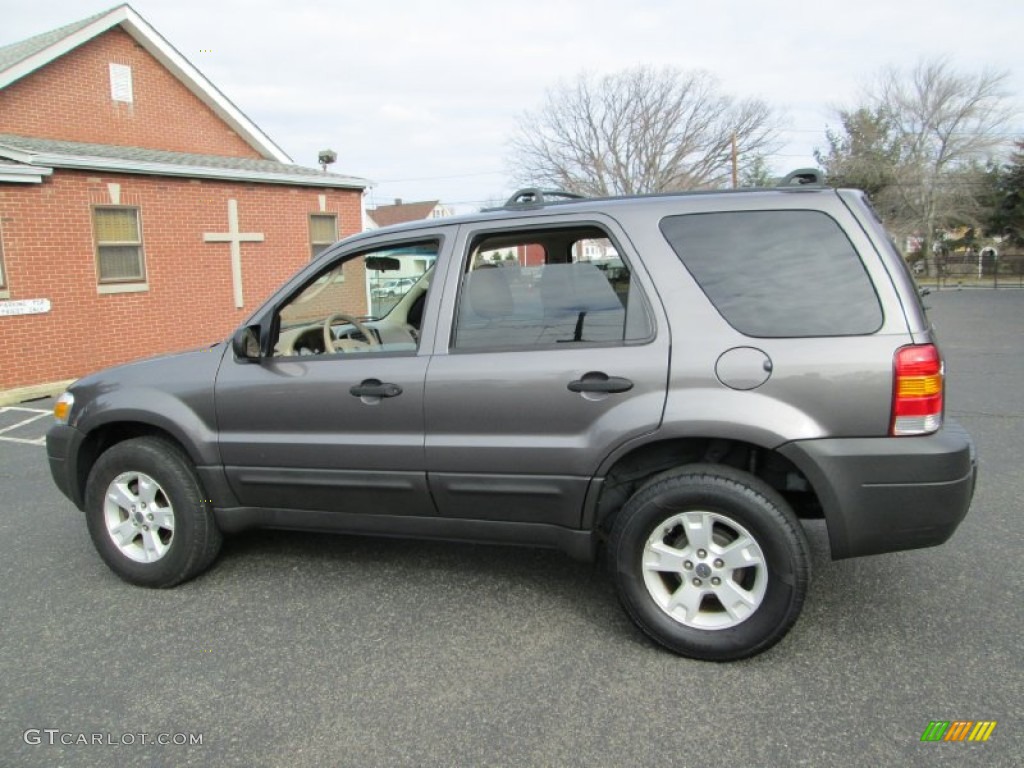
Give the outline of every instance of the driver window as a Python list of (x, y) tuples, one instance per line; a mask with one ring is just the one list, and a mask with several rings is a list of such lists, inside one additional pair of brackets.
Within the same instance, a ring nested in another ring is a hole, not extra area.
[(274, 357), (392, 353), (414, 353), (418, 347), (424, 305), (438, 251), (439, 243), (434, 241), (353, 254), (328, 265), (301, 289), (281, 306), (278, 315), (278, 334), (274, 346)]

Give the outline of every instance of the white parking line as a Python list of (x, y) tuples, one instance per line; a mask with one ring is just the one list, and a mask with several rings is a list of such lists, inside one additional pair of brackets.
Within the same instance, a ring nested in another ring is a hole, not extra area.
[[(49, 414), (46, 412), (37, 412), (37, 415), (33, 416), (9, 426), (0, 429), (0, 436), (2, 434), (33, 422)], [(5, 408), (0, 408), (0, 413), (3, 413), (11, 409)]]
[(45, 445), (45, 436), (34, 439), (19, 438), (11, 436), (7, 436), (3, 434), (31, 423), (49, 415), (51, 411), (34, 408), (30, 408), (17, 406), (5, 406), (0, 408), (0, 414), (11, 412), (22, 412), (36, 414), (14, 424), (0, 429), (0, 441), (5, 441), (25, 444), (38, 445)]
[(41, 446), (45, 445), (46, 440), (45, 436), (37, 439), (26, 439), (6, 436), (0, 435), (0, 441), (12, 442), (17, 443)]

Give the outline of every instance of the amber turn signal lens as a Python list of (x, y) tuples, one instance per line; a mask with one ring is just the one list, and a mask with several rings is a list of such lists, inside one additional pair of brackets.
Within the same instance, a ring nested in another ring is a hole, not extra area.
[(60, 396), (54, 406), (53, 413), (57, 422), (62, 423), (67, 423), (74, 403), (74, 396), (69, 392), (63, 392)]

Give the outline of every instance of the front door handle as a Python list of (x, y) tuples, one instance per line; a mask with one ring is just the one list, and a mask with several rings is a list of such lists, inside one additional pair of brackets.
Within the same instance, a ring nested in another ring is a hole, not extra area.
[(350, 389), (350, 394), (357, 397), (390, 398), (402, 394), (402, 389), (399, 385), (392, 383), (383, 383), (377, 379), (366, 379), (357, 385), (353, 385)]
[(634, 385), (631, 380), (621, 377), (610, 377), (602, 372), (588, 372), (581, 378), (568, 383), (567, 387), (570, 391), (580, 393), (588, 392), (597, 393), (617, 393), (626, 392), (632, 389)]

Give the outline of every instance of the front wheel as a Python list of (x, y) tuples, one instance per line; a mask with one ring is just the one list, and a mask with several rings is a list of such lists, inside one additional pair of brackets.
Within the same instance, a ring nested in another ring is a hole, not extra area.
[(800, 614), (809, 578), (809, 549), (803, 531), (786, 501), (770, 486), (748, 473), (720, 465), (695, 465), (657, 475), (636, 492), (617, 515), (609, 538), (610, 561), (620, 601), (634, 622), (655, 641), (682, 655), (700, 659), (723, 661), (749, 657), (770, 648), (786, 634)]
[(206, 498), (189, 458), (173, 443), (157, 437), (143, 437), (116, 444), (101, 455), (91, 470), (86, 487), (85, 511), (90, 535), (100, 556), (119, 577), (134, 584), (151, 587), (170, 587), (196, 576), (212, 563), (221, 548), (222, 536), (213, 518), (211, 501)]

